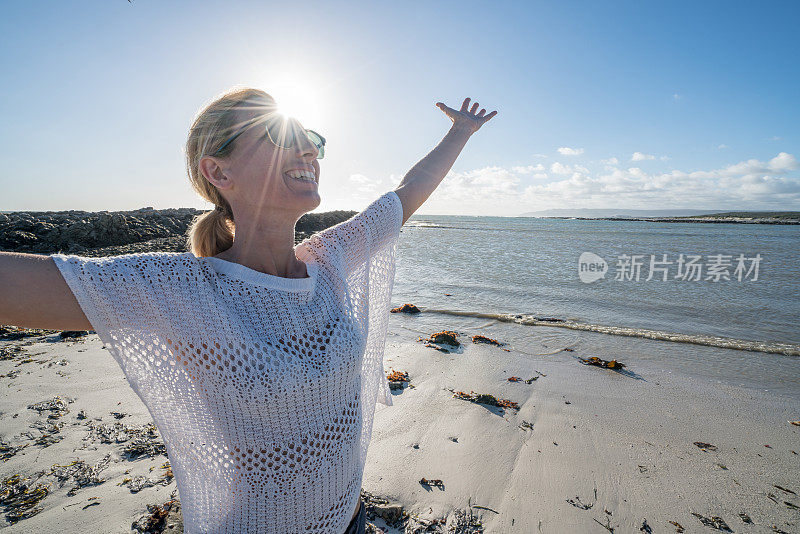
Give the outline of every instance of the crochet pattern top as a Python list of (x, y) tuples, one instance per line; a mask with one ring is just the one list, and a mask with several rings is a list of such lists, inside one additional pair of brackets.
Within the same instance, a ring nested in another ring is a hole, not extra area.
[(99, 338), (121, 367), (129, 383), (148, 408), (164, 440), (178, 488), (186, 533), (340, 533), (345, 530), (358, 502), (376, 402), (393, 405), (382, 361), (395, 268), (396, 245), (402, 224), (403, 207), (395, 191), (388, 192), (350, 219), (310, 237), (295, 247), (296, 257), (306, 263), (308, 278), (281, 278), (213, 257), (198, 258), (191, 253), (145, 253), (96, 258), (51, 254)]

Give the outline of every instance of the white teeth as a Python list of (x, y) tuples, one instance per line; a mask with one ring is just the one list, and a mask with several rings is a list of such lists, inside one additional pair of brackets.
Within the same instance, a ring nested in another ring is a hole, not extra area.
[(291, 171), (287, 171), (286, 174), (293, 179), (297, 179), (301, 181), (316, 182), (315, 174), (311, 171), (304, 170), (300, 171), (296, 170)]

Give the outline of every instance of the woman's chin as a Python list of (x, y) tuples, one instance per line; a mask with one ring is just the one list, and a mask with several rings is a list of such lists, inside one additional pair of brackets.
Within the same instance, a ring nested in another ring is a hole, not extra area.
[(294, 179), (284, 175), (283, 178), (291, 197), (296, 200), (296, 204), (300, 205), (303, 212), (309, 212), (315, 209), (320, 205), (321, 201), (317, 183), (305, 182)]

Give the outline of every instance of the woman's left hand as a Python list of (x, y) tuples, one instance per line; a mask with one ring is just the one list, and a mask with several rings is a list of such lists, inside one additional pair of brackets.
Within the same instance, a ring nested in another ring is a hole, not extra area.
[(480, 105), (475, 101), (470, 110), (469, 105), (470, 98), (468, 96), (463, 102), (460, 110), (456, 110), (447, 106), (441, 102), (437, 102), (436, 106), (440, 108), (453, 122), (453, 128), (463, 128), (471, 134), (475, 132), (485, 123), (490, 119), (497, 114), (496, 110), (487, 115), (485, 109), (481, 108), (478, 113), (476, 113)]

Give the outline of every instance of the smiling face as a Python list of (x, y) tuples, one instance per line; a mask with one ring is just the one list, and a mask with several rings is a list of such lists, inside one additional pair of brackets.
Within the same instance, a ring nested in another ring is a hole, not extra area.
[[(294, 137), (297, 141), (291, 148), (282, 148), (273, 143), (266, 134), (264, 121), (258, 121), (245, 129), (232, 143), (232, 151), (224, 157), (206, 157), (200, 166), (207, 179), (217, 186), (233, 208), (236, 214), (258, 214), (268, 210), (273, 214), (281, 212), (290, 217), (297, 217), (318, 207), (321, 201), (318, 190), (320, 169), (317, 157), (319, 151), (298, 124), (292, 127), (299, 128)], [(243, 124), (273, 110), (274, 106), (262, 109), (240, 109), (236, 111), (236, 125)]]

